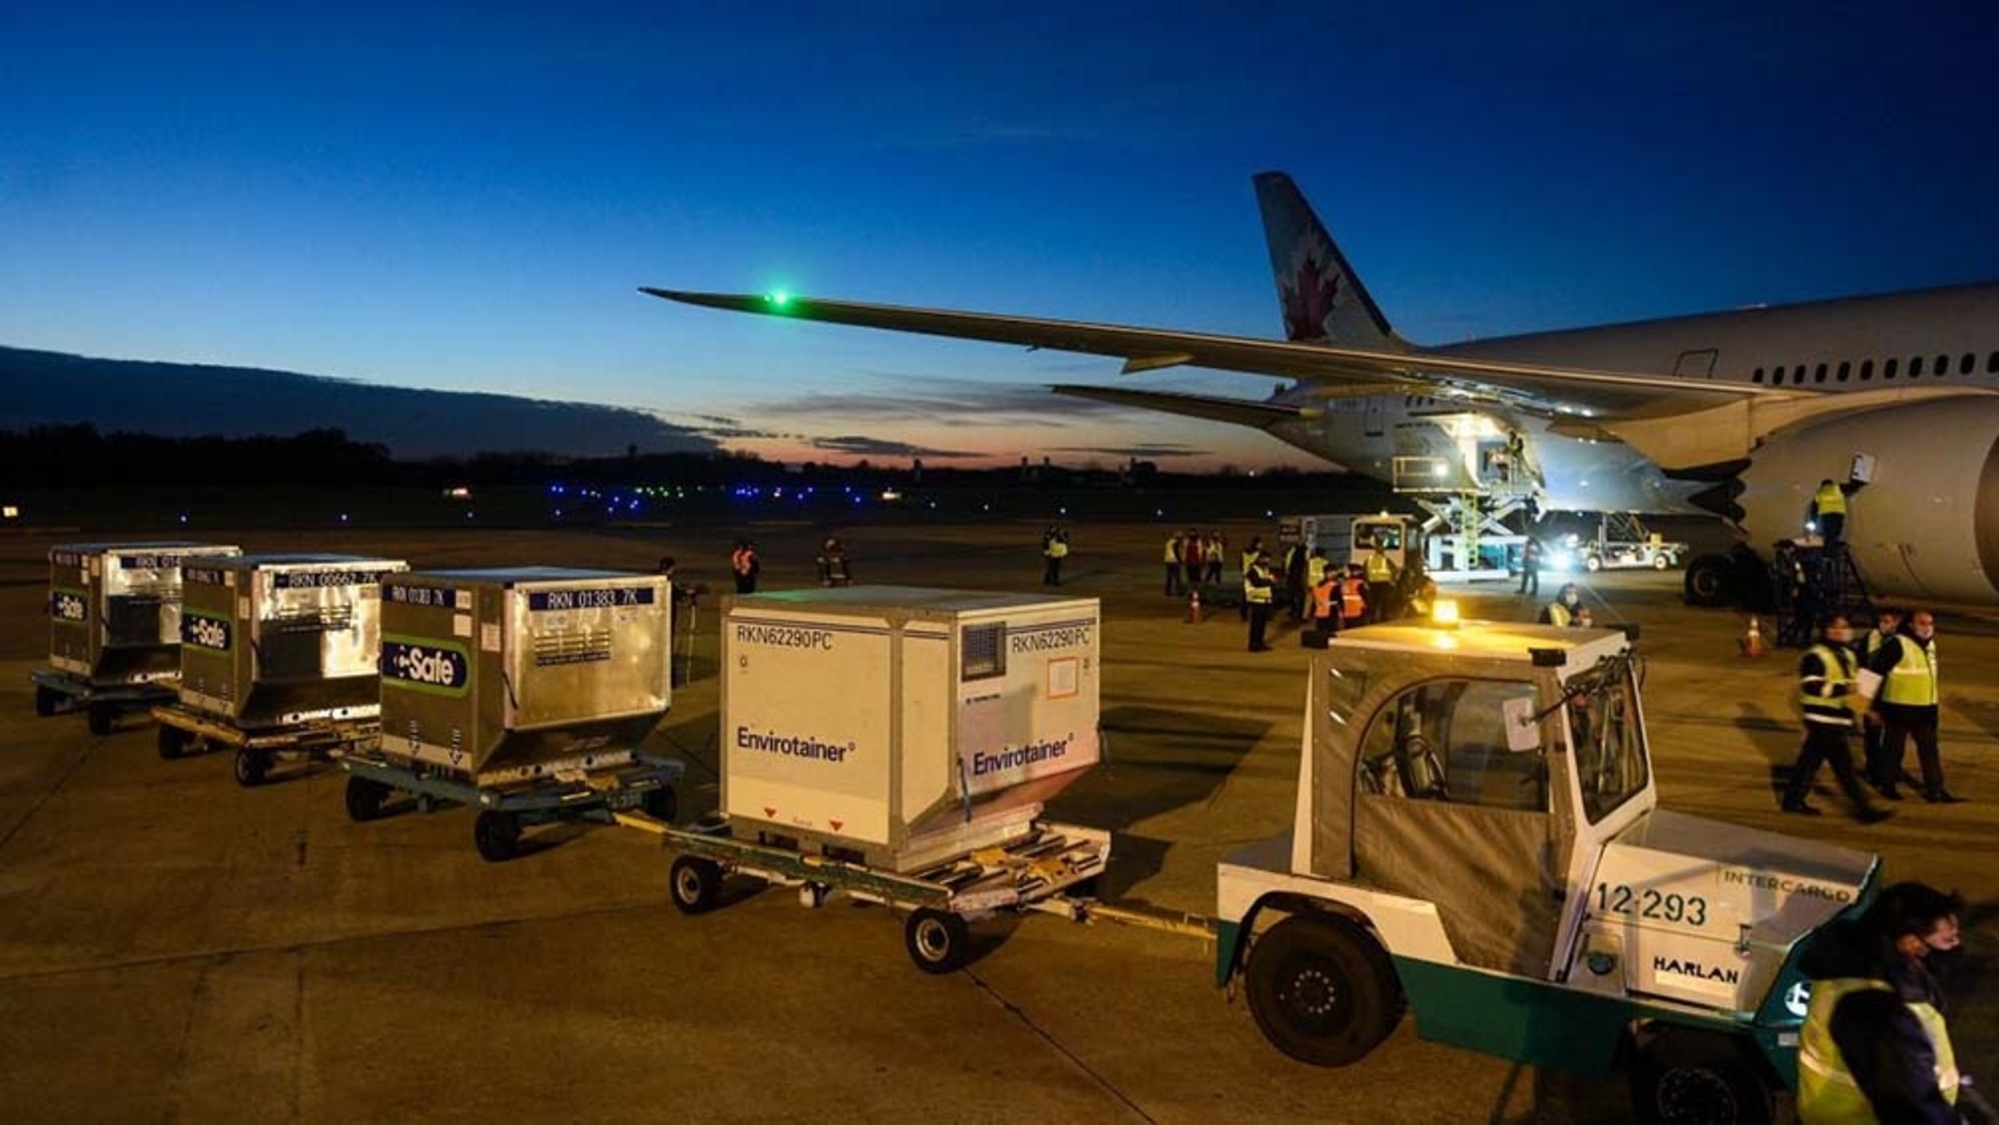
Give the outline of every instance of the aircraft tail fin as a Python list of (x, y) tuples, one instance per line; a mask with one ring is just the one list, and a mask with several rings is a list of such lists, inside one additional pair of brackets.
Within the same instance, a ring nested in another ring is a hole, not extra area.
[(1388, 351), (1406, 350), (1407, 346), (1395, 334), (1289, 175), (1273, 171), (1253, 176), (1288, 341), (1300, 343), (1330, 343), (1352, 348)]

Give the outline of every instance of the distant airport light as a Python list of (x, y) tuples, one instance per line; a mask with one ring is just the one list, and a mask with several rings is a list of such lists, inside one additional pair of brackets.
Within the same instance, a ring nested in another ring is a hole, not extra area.
[(8, 505), (0, 506), (0, 518), (7, 520), (17, 520), (20, 516), (20, 509), (17, 505)]
[(471, 492), (469, 487), (460, 485), (447, 488), (444, 493), (447, 498), (458, 499), (469, 499)]

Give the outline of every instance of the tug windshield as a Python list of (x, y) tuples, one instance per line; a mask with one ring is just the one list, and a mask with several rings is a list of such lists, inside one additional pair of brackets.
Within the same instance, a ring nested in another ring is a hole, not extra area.
[(1585, 814), (1592, 824), (1599, 821), (1646, 788), (1649, 778), (1642, 717), (1638, 708), (1638, 661), (1629, 652), (1603, 658), (1593, 667), (1569, 677), (1564, 686), (1563, 707)]

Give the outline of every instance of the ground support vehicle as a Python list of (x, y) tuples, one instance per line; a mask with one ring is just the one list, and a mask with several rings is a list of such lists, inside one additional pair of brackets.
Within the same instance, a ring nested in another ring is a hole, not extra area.
[(174, 700), (177, 693), (172, 681), (96, 681), (81, 675), (57, 669), (35, 669), (29, 675), (35, 686), (35, 713), (42, 717), (79, 711), (86, 713), (89, 731), (99, 736), (110, 734), (121, 716), (146, 710), (161, 702)]
[(1313, 658), (1294, 824), (1288, 833), (1232, 854), (1217, 869), (1217, 984), (1241, 982), (1254, 1018), (1275, 1047), (1304, 1062), (1339, 1067), (1367, 1055), (1411, 1008), (1423, 1037), (1517, 1061), (1601, 1078), (1628, 1064), (1641, 1119), (1765, 1122), (1796, 1079), (1798, 1036), (1810, 991), (1795, 965), (1813, 932), (1864, 902), (1879, 874), (1877, 856), (1658, 809), (1643, 719), (1638, 660), (1624, 631), (1466, 622), (1455, 628), (1404, 622), (1344, 631)]
[(321, 718), (249, 728), (176, 702), (151, 708), (158, 725), (158, 751), (161, 759), (174, 760), (192, 754), (216, 749), (233, 751), (233, 773), (238, 784), (248, 789), (267, 782), (273, 766), (284, 760), (326, 762), (345, 752), (371, 748), (379, 742), (380, 724), (377, 712), (354, 718)]
[(905, 913), (905, 949), (917, 968), (936, 975), (962, 968), (970, 954), (969, 925), (1001, 913), (1045, 912), (1081, 920), (1114, 915), (1128, 921), (1136, 915), (1103, 906), (1085, 895), (1107, 864), (1110, 848), (1109, 832), (1070, 825), (1035, 822), (1022, 837), (905, 874), (869, 865), (856, 858), (805, 850), (798, 840), (760, 831), (754, 838), (736, 838), (728, 821), (720, 818), (691, 827), (663, 831), (665, 846), (677, 854), (670, 869), (670, 893), (675, 906), (688, 915), (707, 912), (718, 903), (723, 880), (732, 875), (751, 877), (770, 885), (797, 888), (801, 904), (815, 909), (837, 893)]
[(1549, 545), (1543, 563), (1546, 568), (1562, 571), (1582, 570), (1593, 573), (1606, 569), (1646, 568), (1664, 570), (1680, 566), (1691, 550), (1687, 542), (1666, 542), (1662, 536), (1647, 529), (1635, 514), (1601, 512), (1591, 535), (1572, 533), (1561, 536)]
[(662, 828), (676, 817), (678, 800), (675, 788), (685, 769), (680, 761), (633, 754), (613, 755), (610, 763), (554, 763), (538, 775), (502, 784), (480, 784), (425, 765), (387, 757), (374, 749), (341, 754), (339, 764), (349, 775), (344, 798), (349, 818), (358, 823), (380, 819), (396, 792), (409, 794), (420, 813), (455, 805), (478, 810), (472, 836), (479, 855), (488, 862), (504, 862), (518, 856), (524, 828), (561, 822), (641, 823), (630, 814), (638, 811)]

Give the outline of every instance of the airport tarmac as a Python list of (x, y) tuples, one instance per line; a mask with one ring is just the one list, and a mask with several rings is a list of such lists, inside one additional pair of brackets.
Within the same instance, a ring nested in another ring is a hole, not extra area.
[[(145, 720), (96, 739), (79, 715), (34, 718), (27, 674), (45, 660), (46, 539), (0, 541), (0, 1103), (14, 1121), (598, 1120), (643, 1115), (679, 1120), (1512, 1121), (1617, 1117), (1621, 1088), (1587, 1088), (1419, 1039), (1410, 1019), (1366, 1061), (1338, 1071), (1307, 1068), (1266, 1045), (1241, 1002), (1212, 987), (1212, 945), (1191, 937), (1037, 916), (974, 927), (982, 955), (955, 975), (926, 977), (903, 954), (900, 919), (881, 909), (835, 902), (813, 912), (782, 891), (740, 894), (711, 914), (686, 918), (668, 902), (666, 858), (649, 835), (610, 827), (539, 829), (532, 854), (499, 866), (478, 859), (463, 809), (350, 824), (341, 802), (345, 774), (322, 766), (243, 791), (223, 755), (161, 761)], [(1190, 624), (1184, 603), (1160, 595), (1159, 526), (1076, 526), (1064, 591), (1105, 602), (1103, 712), (1114, 760), (1064, 794), (1053, 814), (1116, 833), (1105, 898), (1201, 915), (1213, 910), (1214, 865), (1228, 850), (1281, 832), (1291, 819), (1307, 655), (1287, 627), (1256, 655), (1232, 609)], [(1646, 704), (1663, 804), (1678, 810), (1881, 852), (1890, 878), (1917, 878), (1961, 891), (1975, 905), (1953, 1028), (1968, 1072), (1999, 1066), (1999, 977), (1979, 971), (1999, 947), (1999, 623), (1945, 615), (1943, 745), (1952, 788), (1971, 802), (1947, 807), (1906, 800), (1889, 823), (1856, 828), (1822, 776), (1819, 819), (1781, 815), (1770, 779), (1797, 751), (1792, 651), (1748, 661), (1737, 655), (1738, 616), (1680, 605), (1678, 572), (1595, 575), (1587, 589), (1599, 623), (1639, 622), (1647, 657)], [(393, 555), (420, 567), (541, 563), (649, 569), (665, 553), (714, 589), (697, 611), (693, 676), (647, 749), (689, 760), (683, 817), (715, 804), (715, 606), (735, 530), (759, 540), (766, 590), (811, 584), (820, 527), (773, 524), (731, 529), (570, 532), (220, 533), (198, 537), (259, 550), (337, 550)], [(1039, 591), (1039, 524), (1010, 522), (914, 528), (840, 527), (858, 581)], [(1500, 583), (1463, 592), (1467, 616), (1525, 619), (1538, 607)], [(1235, 549), (1267, 527), (1227, 526)]]

